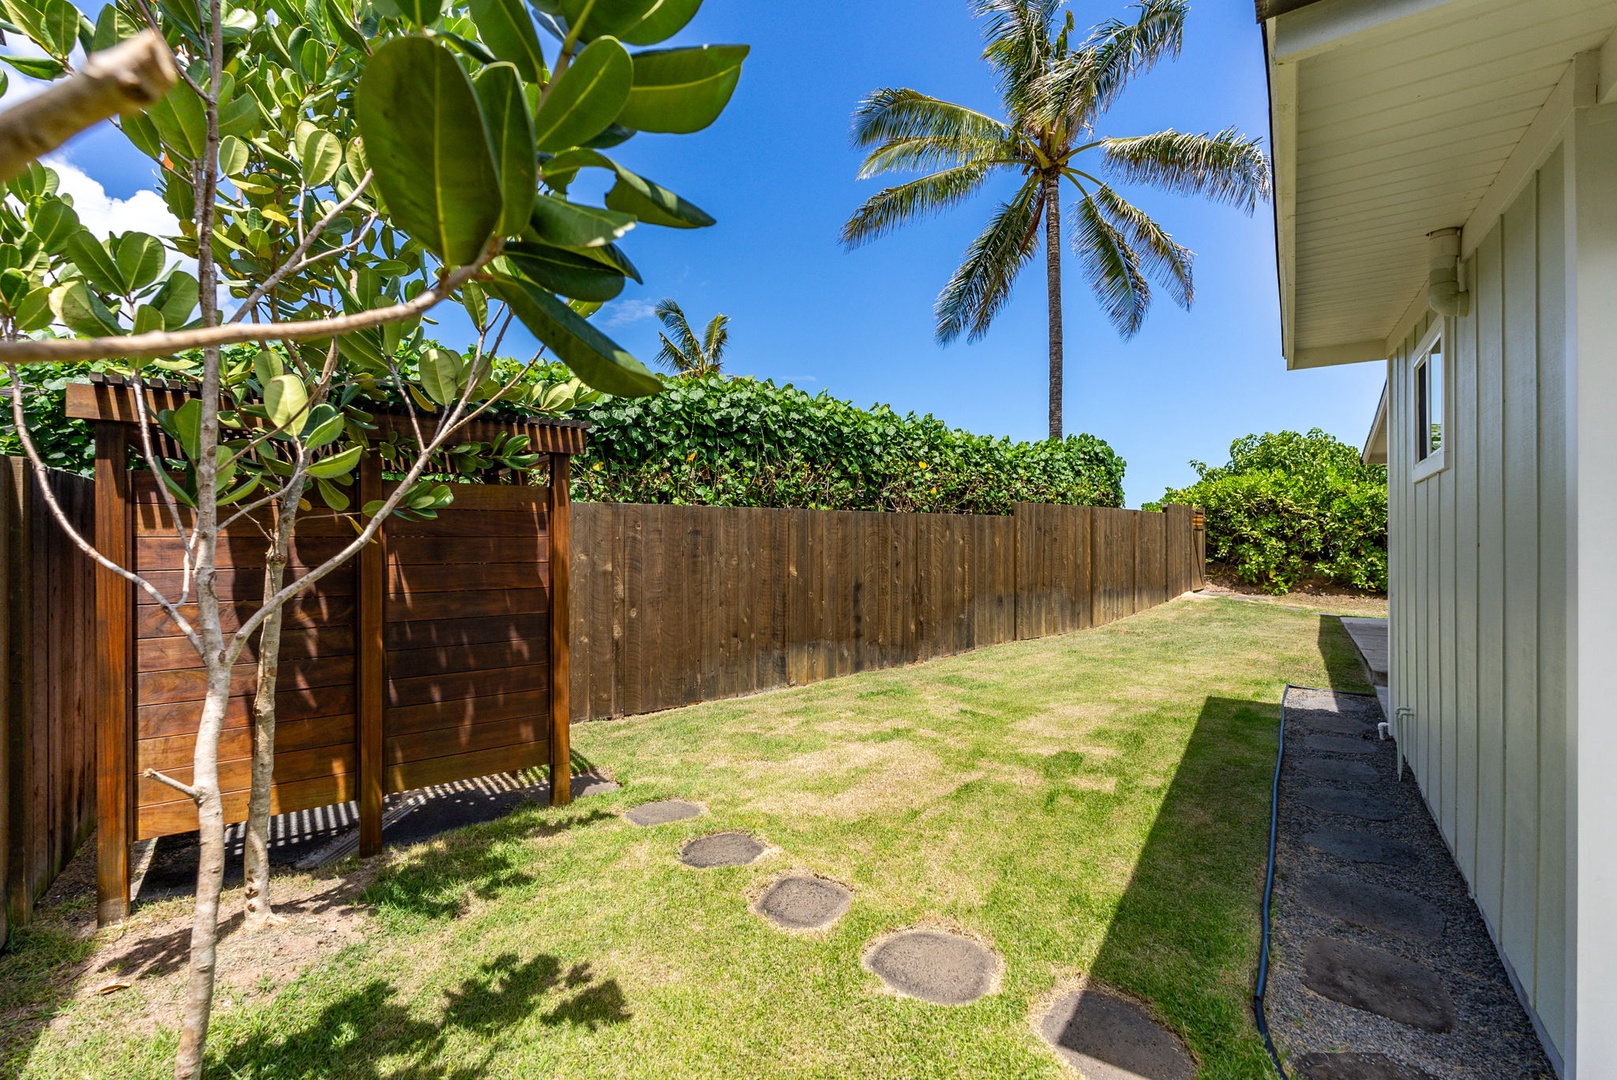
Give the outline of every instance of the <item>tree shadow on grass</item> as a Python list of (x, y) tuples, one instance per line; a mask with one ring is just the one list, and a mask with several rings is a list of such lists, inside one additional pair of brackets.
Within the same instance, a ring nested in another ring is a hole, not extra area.
[(565, 966), (557, 958), (542, 954), (525, 959), (508, 951), (479, 965), (478, 971), (444, 993), (442, 1009), (409, 1005), (390, 981), (375, 979), (347, 992), (293, 1030), (282, 1031), (267, 1039), (257, 1034), (247, 1036), (219, 1056), (209, 1073), (252, 1080), (313, 1080), (339, 1076), (347, 1080), (475, 1080), (486, 1075), (491, 1065), (536, 1022), (546, 1027), (599, 1027), (627, 1022), (633, 1016), (618, 982), (597, 977), (586, 962)]
[[(1269, 1067), (1248, 1008), (1259, 945), (1261, 888), (1266, 862), (1270, 786), (1277, 745), (1279, 704), (1209, 697), (1204, 705), (1089, 974), (1099, 982), (1147, 1003), (1156, 1016), (1183, 1038), (1210, 1074), (1262, 1076)], [(1061, 1041), (1077, 1046), (1082, 1035), (1070, 1024)]]

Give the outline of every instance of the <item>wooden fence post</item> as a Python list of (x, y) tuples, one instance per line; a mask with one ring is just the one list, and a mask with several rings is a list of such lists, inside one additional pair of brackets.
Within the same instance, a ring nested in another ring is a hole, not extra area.
[[(95, 712), (97, 771), (96, 792), (98, 922), (103, 925), (124, 919), (129, 911), (130, 842), (133, 835), (134, 753), (133, 679), (133, 585), (118, 574), (97, 565), (95, 576), (97, 690)], [(98, 422), (95, 426), (95, 545), (112, 562), (133, 570), (133, 524), (130, 504), (128, 427), (118, 423)]]
[(570, 613), (569, 581), (570, 565), (570, 457), (564, 454), (550, 454), (550, 464), (548, 520), (551, 592), (550, 615), (550, 704), (551, 722), (550, 745), (551, 805), (558, 806), (571, 802), (570, 724), (571, 720)]
[[(359, 852), (364, 857), (381, 852), (384, 782), (383, 708), (386, 690), (384, 620), (388, 582), (386, 526), (360, 551), (357, 571), (356, 754), (359, 818)], [(380, 458), (373, 454), (366, 457), (360, 466), (359, 505), (385, 498)]]

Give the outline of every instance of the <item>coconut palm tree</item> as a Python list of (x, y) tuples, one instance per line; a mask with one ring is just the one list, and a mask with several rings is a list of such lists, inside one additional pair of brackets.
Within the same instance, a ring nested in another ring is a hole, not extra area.
[(655, 308), (656, 316), (667, 330), (659, 335), (661, 343), (657, 359), (668, 370), (677, 374), (709, 375), (721, 373), (724, 353), (727, 346), (729, 317), (721, 313), (709, 321), (702, 336), (698, 338), (679, 304), (671, 299), (663, 299)]
[(1192, 253), (1120, 193), (1114, 183), (1141, 183), (1233, 204), (1250, 214), (1271, 190), (1270, 168), (1258, 141), (1228, 129), (1210, 135), (1171, 131), (1124, 137), (1098, 134), (1096, 128), (1133, 78), (1181, 50), (1187, 0), (1142, 0), (1130, 20), (1108, 19), (1074, 44), (1072, 12), (1058, 25), (1063, 0), (971, 0), (975, 14), (984, 20), (985, 60), (997, 75), (1004, 119), (908, 89), (879, 88), (861, 103), (854, 115), (854, 142), (867, 151), (860, 178), (896, 171), (925, 172), (924, 176), (884, 189), (864, 203), (842, 229), (848, 247), (858, 246), (911, 221), (958, 206), (1002, 172), (1017, 174), (1022, 182), (973, 243), (936, 302), (937, 336), (945, 345), (965, 333), (972, 342), (981, 338), (1007, 301), (1019, 273), (1036, 252), (1043, 220), (1049, 316), (1049, 437), (1061, 438), (1063, 362), (1061, 275), (1062, 181), (1076, 189), (1070, 209), (1073, 251), (1104, 312), (1125, 339), (1138, 332), (1151, 302), (1153, 282), (1186, 309), (1193, 299)]

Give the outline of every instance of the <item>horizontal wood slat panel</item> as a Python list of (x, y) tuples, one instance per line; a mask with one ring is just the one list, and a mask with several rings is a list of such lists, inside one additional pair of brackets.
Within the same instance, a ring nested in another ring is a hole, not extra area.
[[(457, 483), (448, 485), (454, 500), (445, 510), (438, 511), (440, 518), (459, 513), (474, 513), (480, 516), (496, 512), (505, 512), (544, 515), (548, 504), (549, 487), (520, 484), (473, 484)], [(401, 531), (408, 531), (415, 523), (401, 521), (396, 524)], [(384, 484), (384, 491), (390, 495), (397, 487), (396, 481)], [(390, 530), (395, 526), (390, 522)]]
[(463, 672), (489, 671), (534, 664), (547, 667), (549, 660), (549, 644), (547, 635), (542, 637), (520, 638), (477, 644), (469, 644), (427, 649), (389, 651), (387, 661), (389, 670), (399, 673), (398, 678), (438, 677)]
[[(283, 626), (288, 632), (322, 626), (345, 625), (352, 623), (356, 604), (352, 595), (330, 595), (325, 590), (324, 579), (313, 591), (289, 602), (282, 610)], [(141, 605), (136, 614), (135, 627), (137, 639), (153, 639), (178, 636), (180, 632), (166, 613), (155, 604)], [(226, 633), (233, 632), (259, 608), (257, 600), (221, 605), (221, 626)], [(198, 607), (194, 604), (180, 606), (180, 614), (195, 625)]]
[[(186, 546), (177, 536), (137, 536), (135, 543), (136, 566), (143, 572), (161, 570), (184, 570)], [(216, 563), (221, 568), (229, 567), (238, 570), (253, 568), (262, 570), (267, 560), (268, 542), (261, 536), (234, 535), (221, 538), (216, 551)], [(346, 546), (346, 541), (340, 537), (299, 537), (294, 543), (288, 571), (312, 568), (340, 553)]]
[[(289, 628), (284, 631), (280, 656), (283, 663), (337, 656), (353, 656), (355, 649), (353, 626), (329, 626), (321, 629), (308, 628), (304, 629)], [(196, 666), (201, 660), (188, 639), (181, 637), (142, 639), (137, 646), (137, 661), (142, 671), (151, 672), (183, 669)], [(244, 662), (257, 662), (257, 636), (242, 651), (241, 657)]]
[(467, 723), (507, 719), (548, 713), (549, 694), (547, 689), (524, 691), (497, 691), (457, 700), (384, 709), (384, 725), (387, 733), (395, 735), (457, 727)]
[(549, 741), (542, 741), (486, 750), (460, 755), (434, 758), (388, 767), (386, 771), (386, 792), (395, 793), (465, 779), (546, 766), (549, 762)]
[(548, 716), (529, 716), (514, 719), (466, 724), (452, 728), (387, 737), (384, 742), (384, 757), (389, 765), (406, 765), (413, 762), (539, 741), (548, 740), (550, 723)]
[(385, 616), (388, 622), (475, 618), (504, 615), (541, 614), (548, 610), (548, 591), (540, 588), (486, 592), (430, 593), (404, 598), (390, 596), (385, 606)]
[(390, 522), (388, 526), (389, 538), (396, 540), (442, 537), (491, 537), (513, 539), (531, 539), (546, 527), (545, 517), (542, 511), (513, 511), (495, 510), (471, 512), (450, 510), (441, 511), (436, 519)]
[[(271, 791), (271, 813), (280, 814), (352, 801), (355, 796), (355, 778), (351, 772), (307, 780), (274, 784)], [(135, 836), (139, 839), (190, 832), (198, 829), (195, 805), (187, 800), (140, 806), (137, 812)], [(246, 820), (249, 790), (244, 789), (227, 793), (222, 798), (225, 822), (234, 823)]]
[[(141, 672), (137, 678), (137, 704), (142, 705), (201, 701), (206, 695), (206, 674), (201, 668), (173, 671)], [(342, 686), (353, 682), (355, 661), (352, 656), (302, 660), (283, 666), (279, 674), (278, 687), (288, 691), (322, 687)], [(230, 694), (234, 696), (251, 694), (256, 686), (256, 664), (237, 665), (232, 670)]]
[(460, 672), (416, 678), (388, 678), (386, 685), (386, 706), (402, 707), (480, 697), (483, 692), (497, 687), (506, 693), (540, 689), (548, 685), (548, 666), (539, 664)]
[[(300, 720), (278, 720), (275, 732), (276, 754), (334, 746), (352, 746), (355, 733), (355, 717), (351, 713), (345, 716)], [(192, 765), (195, 742), (195, 733), (138, 740), (136, 746), (137, 772), (151, 767), (163, 772)], [(221, 762), (251, 757), (252, 750), (251, 729), (245, 724), (225, 729), (221, 734), (219, 756)]]
[(522, 615), (458, 619), (428, 620), (392, 623), (385, 626), (384, 639), (388, 653), (431, 648), (452, 648), (456, 646), (496, 641), (530, 641), (547, 637), (547, 624), (542, 612)]
[[(245, 569), (222, 569), (217, 572), (216, 586), (221, 602), (227, 604), (260, 602), (263, 594), (263, 567), (259, 566)], [(351, 568), (343, 566), (321, 579), (312, 591), (319, 596), (354, 596), (356, 584)], [(184, 580), (181, 570), (142, 571), (142, 575), (169, 601), (178, 599)], [(142, 607), (156, 606), (156, 602), (143, 588), (135, 591), (136, 604)], [(289, 580), (308, 567), (288, 565)], [(192, 574), (190, 597), (196, 597), (195, 578)]]
[[(276, 755), (274, 773), (276, 785), (353, 773), (355, 761), (354, 747), (350, 746), (330, 746)], [(249, 789), (251, 781), (251, 763), (248, 758), (219, 762), (219, 783), (222, 791), (227, 792)], [(165, 801), (172, 801), (179, 795), (173, 789), (150, 777), (139, 776), (139, 805), (156, 805)], [(187, 764), (163, 772), (181, 783), (190, 783), (193, 773), (191, 766)]]
[[(282, 690), (276, 695), (278, 720), (282, 722), (333, 716), (353, 715), (355, 708), (355, 691), (351, 684), (290, 691)], [(200, 701), (145, 705), (138, 709), (136, 719), (137, 737), (142, 739), (168, 736), (195, 729), (199, 719)], [(228, 699), (222, 725), (227, 729), (245, 725), (250, 721), (251, 695), (244, 693)]]
[(431, 593), (542, 588), (548, 584), (548, 566), (536, 563), (530, 551), (527, 562), (449, 565), (390, 566), (388, 572), (389, 598), (398, 604), (408, 597)]
[(549, 544), (546, 538), (528, 535), (513, 537), (447, 536), (424, 537), (420, 536), (389, 537), (388, 560), (390, 565), (463, 565), (468, 564), (549, 562)]
[[(167, 507), (157, 500), (155, 493), (148, 492), (144, 497), (137, 497), (132, 507), (136, 538), (176, 538), (175, 520)], [(353, 521), (359, 520), (357, 515), (343, 516), (324, 511), (299, 513), (296, 525), (296, 537), (301, 538), (332, 538), (350, 542), (358, 537)], [(228, 526), (220, 535), (237, 543), (268, 545), (273, 526), (271, 516), (261, 511)], [(194, 526), (194, 514), (181, 506), (179, 520), (187, 531)], [(221, 510), (221, 521), (234, 515)]]

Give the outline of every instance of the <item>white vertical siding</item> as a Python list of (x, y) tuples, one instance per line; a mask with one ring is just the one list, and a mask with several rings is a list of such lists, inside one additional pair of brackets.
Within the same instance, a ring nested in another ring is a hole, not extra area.
[(1532, 1010), (1558, 1054), (1567, 1041), (1567, 812), (1566, 614), (1565, 213), (1563, 153), (1559, 149), (1499, 220), (1464, 268), (1472, 293), (1472, 312), (1445, 325), (1444, 468), (1414, 482), (1413, 354), (1432, 319), (1415, 328), (1390, 363), (1389, 498), (1394, 705), (1408, 708), (1400, 746)]

